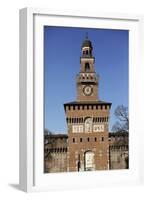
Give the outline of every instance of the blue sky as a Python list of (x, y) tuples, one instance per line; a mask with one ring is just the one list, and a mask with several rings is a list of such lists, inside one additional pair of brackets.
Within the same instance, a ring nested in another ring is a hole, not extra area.
[(120, 105), (128, 106), (128, 46), (129, 32), (126, 30), (98, 29), (79, 28), (61, 27), (54, 27), (44, 26), (44, 75), (45, 79), (44, 86), (44, 104), (45, 128), (56, 133), (67, 133), (67, 129), (64, 110), (63, 104), (72, 101), (76, 101), (76, 75), (80, 70), (80, 65), (81, 47), (82, 43), (85, 38), (86, 32), (88, 33), (88, 37), (91, 41), (93, 46), (93, 54), (95, 57), (95, 69), (96, 73), (100, 75), (99, 86), (99, 95), (100, 99), (112, 103), (110, 118), (110, 124), (109, 129), (110, 131), (116, 120), (114, 113), (115, 108)]

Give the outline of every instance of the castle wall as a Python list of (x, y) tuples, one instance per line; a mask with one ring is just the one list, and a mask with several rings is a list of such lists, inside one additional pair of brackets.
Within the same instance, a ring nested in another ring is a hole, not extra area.
[(109, 150), (110, 156), (110, 169), (128, 169), (129, 165), (128, 164), (128, 156), (129, 152), (128, 151), (128, 147), (126, 146), (110, 146), (110, 152)]
[[(61, 172), (65, 172), (69, 171), (69, 160), (68, 158), (70, 154), (69, 155), (68, 139), (67, 135), (53, 135), (49, 136), (45, 136), (44, 161), (44, 172), (47, 173)], [(128, 169), (129, 167), (129, 158), (128, 139), (128, 134), (124, 134), (124, 133), (120, 135), (112, 134), (109, 133), (109, 169), (113, 170), (114, 169)], [(84, 171), (85, 164), (84, 162), (84, 158), (85, 154), (84, 149), (82, 152), (82, 146), (78, 147), (78, 146), (74, 144), (75, 146), (76, 147), (70, 146), (72, 147), (69, 147), (74, 149), (74, 154), (72, 157), (78, 161), (80, 159), (80, 161), (79, 171)], [(100, 158), (102, 158), (102, 153), (104, 152), (100, 151), (96, 152), (93, 146), (92, 152), (94, 152), (94, 158), (95, 160), (98, 156), (100, 162)], [(97, 143), (96, 141), (95, 145), (104, 145), (101, 143)], [(86, 145), (81, 143), (83, 147)], [(79, 157), (79, 152), (81, 152), (80, 154), (80, 158)], [(78, 166), (78, 162), (77, 164), (76, 168)]]
[(56, 135), (46, 135), (44, 139), (44, 171), (45, 173), (62, 172), (66, 172), (67, 170), (67, 135), (63, 135), (60, 134)]
[(109, 150), (110, 158), (109, 156), (110, 164), (110, 169), (128, 169), (129, 167), (129, 150), (128, 146), (129, 142), (128, 138), (128, 134), (127, 132), (123, 132), (121, 133), (109, 133)]
[[(109, 114), (109, 106), (101, 105), (97, 105), (97, 109), (96, 110), (96, 105), (88, 105), (89, 106), (87, 109), (87, 105), (79, 106), (77, 105), (74, 110), (74, 106), (70, 106), (70, 109), (66, 107), (66, 113), (68, 121), (68, 171), (83, 171), (87, 170), (86, 165), (86, 160), (85, 153), (89, 151), (90, 152), (94, 154), (94, 158), (93, 167), (91, 167), (91, 170), (101, 170), (108, 169), (109, 167), (108, 158), (109, 160), (109, 153), (108, 132), (108, 121), (107, 121)], [(86, 132), (85, 129), (85, 116), (86, 116), (90, 117), (93, 121), (91, 126), (90, 131)], [(98, 126), (103, 126), (103, 130), (99, 131), (94, 131), (94, 126)], [(75, 126), (79, 126), (83, 128), (77, 132), (73, 132), (73, 128)], [(101, 120), (98, 122), (93, 120), (98, 118), (99, 118)], [(81, 123), (80, 119), (82, 119)], [(70, 121), (68, 120), (71, 119)]]
[(48, 156), (46, 160), (45, 158), (44, 169), (45, 173), (63, 172), (66, 172), (67, 170), (67, 152), (65, 151), (66, 152), (62, 152), (56, 153), (58, 152), (53, 152), (49, 153), (49, 155)]

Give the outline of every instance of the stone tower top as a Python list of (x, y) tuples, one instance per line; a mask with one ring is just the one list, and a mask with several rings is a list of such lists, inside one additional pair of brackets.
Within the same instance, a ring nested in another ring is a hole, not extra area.
[(86, 34), (86, 37), (82, 44), (82, 57), (87, 57), (85, 58), (89, 57), (92, 57), (92, 49), (93, 51), (92, 43), (88, 38), (88, 34)]

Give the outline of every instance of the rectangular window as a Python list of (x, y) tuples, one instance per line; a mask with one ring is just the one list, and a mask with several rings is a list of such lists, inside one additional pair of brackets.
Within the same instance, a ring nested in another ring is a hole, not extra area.
[(104, 125), (103, 125), (97, 124), (99, 125), (93, 125), (93, 132), (104, 132)]
[(83, 125), (80, 125), (79, 127), (79, 131), (80, 133), (83, 132)]
[(73, 125), (72, 128), (72, 133), (79, 133), (83, 132), (83, 125)]

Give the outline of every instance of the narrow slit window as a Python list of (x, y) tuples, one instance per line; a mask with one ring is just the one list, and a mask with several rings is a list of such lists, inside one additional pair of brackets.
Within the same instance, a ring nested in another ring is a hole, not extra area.
[(90, 67), (89, 63), (85, 63), (85, 71), (88, 72), (90, 71)]

